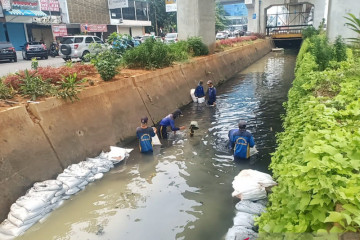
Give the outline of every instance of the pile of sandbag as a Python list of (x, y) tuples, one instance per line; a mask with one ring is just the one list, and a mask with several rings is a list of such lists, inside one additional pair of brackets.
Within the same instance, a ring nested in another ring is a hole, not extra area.
[(236, 204), (236, 215), (233, 220), (234, 226), (228, 230), (225, 238), (226, 240), (245, 239), (256, 239), (258, 235), (254, 227), (254, 218), (261, 215), (265, 210), (267, 202), (267, 190), (276, 185), (276, 183), (269, 174), (266, 174), (258, 171), (252, 170), (242, 170), (235, 178), (232, 184), (233, 184), (234, 191), (232, 194), (233, 197), (237, 197), (242, 200)]
[(31, 189), (29, 189), (25, 195), (17, 199), (15, 203), (11, 206), (8, 217), (0, 226), (0, 239), (11, 239), (23, 233), (34, 224), (44, 218), (53, 210), (57, 208), (62, 204), (64, 200), (69, 199), (71, 195), (73, 195), (84, 189), (89, 183), (102, 178), (104, 173), (108, 172), (116, 164), (120, 162), (126, 158), (132, 150), (115, 147), (110, 147), (111, 151), (107, 153), (101, 153), (97, 158), (89, 158), (77, 164), (73, 164), (67, 167), (62, 173), (57, 176), (56, 180), (48, 180), (35, 183)]

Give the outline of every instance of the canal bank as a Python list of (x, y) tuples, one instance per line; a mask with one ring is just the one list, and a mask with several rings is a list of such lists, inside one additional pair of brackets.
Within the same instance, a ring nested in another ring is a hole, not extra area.
[(82, 161), (87, 157), (96, 156), (103, 150), (134, 135), (134, 130), (138, 125), (139, 117), (145, 114), (149, 115), (153, 122), (157, 122), (165, 115), (174, 109), (192, 102), (188, 91), (195, 86), (199, 80), (206, 80), (211, 79), (216, 84), (223, 82), (231, 77), (268, 53), (273, 46), (271, 40), (264, 40), (242, 47), (209, 56), (196, 59), (192, 62), (154, 71), (143, 75), (130, 77), (127, 81), (119, 81), (106, 83), (86, 90), (79, 94), (80, 101), (73, 103), (67, 102), (54, 98), (38, 103), (31, 103), (27, 106), (16, 107), (0, 112), (0, 126), (7, 126), (0, 129), (1, 142), (0, 151), (1, 171), (0, 218), (4, 219), (9, 210), (10, 205), (20, 196), (35, 182), (53, 178), (63, 170), (68, 165)]

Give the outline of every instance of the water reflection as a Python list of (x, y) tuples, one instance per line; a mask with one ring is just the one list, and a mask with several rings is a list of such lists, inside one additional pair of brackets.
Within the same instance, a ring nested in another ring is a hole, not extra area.
[[(270, 159), (270, 154), (275, 148), (275, 133), (281, 130), (280, 114), (284, 113), (282, 105), (285, 100), (293, 78), (295, 53), (288, 53), (281, 55), (271, 53), (217, 89), (218, 94), (217, 107), (208, 107), (204, 105), (191, 104), (183, 109), (184, 117), (177, 120), (177, 125), (189, 125), (191, 121), (197, 121), (200, 125), (193, 138), (186, 134), (174, 136), (164, 143), (164, 148), (157, 148), (153, 155), (143, 155), (138, 152), (138, 143), (134, 141), (129, 147), (135, 148), (128, 160), (122, 163), (105, 176), (102, 180), (91, 184), (82, 192), (68, 201), (59, 209), (52, 213), (46, 221), (33, 227), (23, 236), (18, 239), (35, 239), (39, 240), (58, 239), (117, 239), (135, 240), (146, 239), (176, 239), (221, 240), (231, 225), (237, 200), (231, 197), (232, 188), (231, 182), (241, 169), (250, 168), (266, 172)], [(248, 121), (248, 129), (253, 133), (259, 153), (249, 161), (235, 162), (228, 147), (228, 130), (237, 127), (237, 122), (241, 119)]]

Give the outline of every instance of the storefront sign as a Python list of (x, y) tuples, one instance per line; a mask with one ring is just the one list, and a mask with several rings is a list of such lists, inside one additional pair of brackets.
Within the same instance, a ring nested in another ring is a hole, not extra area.
[(42, 11), (49, 11), (60, 12), (60, 8), (59, 1), (57, 0), (40, 0), (40, 7)]
[(107, 32), (107, 25), (103, 24), (82, 24), (80, 25), (81, 29), (81, 32)]
[(10, 0), (1, 0), (1, 3), (4, 10), (10, 10), (11, 9), (11, 5)]
[(44, 24), (55, 24), (53, 23), (57, 24), (62, 22), (61, 20), (61, 16), (47, 16), (45, 17), (34, 17), (33, 19), (33, 23)]
[(128, 0), (108, 0), (108, 3), (109, 9), (124, 8), (128, 8)]
[(165, 0), (166, 10), (166, 12), (175, 12), (177, 11), (177, 7), (176, 0)]
[(37, 1), (29, 0), (14, 1), (16, 0), (12, 1), (12, 9), (30, 10), (39, 10), (39, 6)]
[(253, 0), (245, 0), (245, 4), (253, 4)]
[(65, 36), (69, 33), (67, 33), (67, 28), (65, 24), (61, 24), (63, 25), (52, 25), (52, 29), (53, 35), (54, 37)]

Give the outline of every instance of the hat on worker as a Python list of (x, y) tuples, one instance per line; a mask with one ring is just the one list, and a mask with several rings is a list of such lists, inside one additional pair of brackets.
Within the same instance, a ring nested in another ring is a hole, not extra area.
[(142, 125), (143, 124), (146, 124), (148, 121), (148, 117), (144, 116), (146, 117), (142, 117), (141, 120)]
[(183, 112), (179, 109), (176, 109), (173, 113), (173, 118), (176, 119), (178, 117), (183, 116), (182, 113)]
[(240, 120), (238, 124), (239, 128), (243, 129), (246, 128), (247, 123), (245, 122), (247, 121), (241, 120)]
[(208, 79), (207, 84), (213, 84), (211, 80), (209, 80)]

